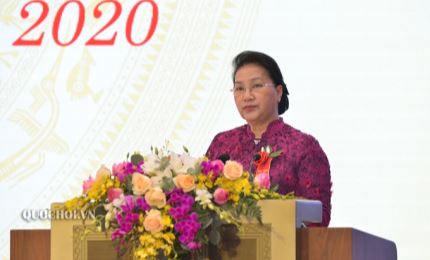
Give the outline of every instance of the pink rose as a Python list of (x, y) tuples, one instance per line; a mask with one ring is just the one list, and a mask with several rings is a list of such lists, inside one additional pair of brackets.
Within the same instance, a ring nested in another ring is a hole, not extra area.
[(215, 161), (211, 161), (211, 167), (214, 174), (218, 174), (223, 171), (224, 165), (224, 163), (220, 160), (213, 160)]
[(226, 203), (229, 197), (229, 192), (226, 190), (222, 188), (217, 188), (214, 193), (214, 200), (217, 204), (221, 205)]
[(116, 199), (121, 198), (119, 197), (123, 194), (123, 190), (120, 188), (109, 188), (107, 192), (107, 194), (109, 202), (113, 202)]
[(228, 160), (224, 166), (223, 171), (224, 176), (228, 179), (233, 181), (240, 178), (242, 176), (243, 172), (243, 166), (239, 163), (235, 161)]
[(259, 189), (269, 189), (270, 187), (270, 179), (269, 174), (265, 173), (259, 173), (261, 174), (256, 175), (254, 179), (254, 183), (258, 190)]
[(83, 192), (86, 193), (92, 186), (95, 180), (94, 180), (91, 175), (88, 179), (89, 180), (84, 181), (83, 186)]

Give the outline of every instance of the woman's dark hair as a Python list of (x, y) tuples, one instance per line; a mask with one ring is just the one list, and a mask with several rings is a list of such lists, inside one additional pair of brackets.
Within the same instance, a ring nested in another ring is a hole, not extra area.
[(278, 114), (280, 115), (284, 113), (289, 108), (288, 91), (281, 72), (279, 67), (275, 60), (271, 57), (266, 54), (260, 52), (252, 51), (243, 51), (234, 58), (232, 62), (233, 68), (233, 73), (232, 75), (234, 83), (236, 72), (243, 66), (249, 64), (255, 64), (260, 66), (264, 68), (268, 73), (275, 85), (275, 87), (278, 85), (282, 85), (282, 94), (281, 99), (278, 105)]

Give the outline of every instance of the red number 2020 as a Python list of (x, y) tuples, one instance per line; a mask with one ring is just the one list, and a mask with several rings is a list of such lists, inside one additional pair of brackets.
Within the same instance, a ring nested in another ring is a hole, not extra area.
[(14, 45), (29, 45), (34, 46), (41, 45), (44, 35), (44, 33), (41, 33), (39, 37), (35, 39), (30, 40), (22, 38), (26, 35), (40, 24), (47, 17), (49, 10), (48, 4), (46, 2), (39, 0), (32, 0), (25, 4), (22, 9), (20, 15), (21, 13), (21, 17), (25, 19), (29, 16), (29, 12), (27, 11), (27, 7), (33, 3), (37, 3), (41, 5), (42, 7), (42, 11), (39, 17), (34, 24), (23, 33), (13, 44)]
[(91, 38), (86, 42), (86, 45), (113, 45), (115, 41), (117, 35), (116, 31), (113, 36), (109, 39), (96, 39), (97, 36), (102, 32), (113, 24), (119, 17), (122, 11), (122, 8), (120, 3), (114, 0), (104, 0), (96, 5), (93, 14), (95, 18), (100, 18), (102, 15), (102, 11), (100, 10), (100, 6), (106, 3), (110, 3), (114, 4), (114, 6), (115, 10), (113, 15), (109, 21)]
[[(56, 44), (60, 46), (68, 46), (74, 43), (79, 37), (83, 29), (85, 21), (85, 8), (81, 1), (77, 0), (68, 0), (61, 5), (55, 16), (52, 29), (53, 38)], [(141, 0), (132, 7), (127, 19), (125, 31), (127, 41), (134, 46), (141, 46), (147, 42), (154, 34), (158, 21), (158, 7), (154, 0)], [(28, 39), (27, 35), (42, 23), (48, 15), (49, 9), (47, 2), (40, 0), (31, 0), (23, 6), (20, 15), (25, 19), (29, 17), (28, 5), (39, 4), (42, 8), (38, 19), (23, 33), (13, 42), (13, 46), (41, 46), (44, 36), (44, 31), (36, 39)], [(121, 14), (122, 8), (121, 4), (116, 0), (103, 0), (96, 5), (93, 12), (93, 16), (97, 19), (102, 16), (101, 6), (107, 4), (112, 4), (114, 8), (114, 12), (112, 16), (106, 24), (85, 43), (85, 45), (114, 45), (117, 35), (117, 31), (108, 39), (100, 39), (99, 35), (117, 21)], [(143, 41), (137, 42), (133, 40), (132, 33), (133, 25), (137, 10), (143, 3), (150, 3), (152, 10), (152, 19), (147, 33)], [(72, 38), (68, 41), (61, 41), (59, 36), (60, 26), (65, 9), (70, 5), (76, 5), (78, 8), (78, 13), (76, 26)]]

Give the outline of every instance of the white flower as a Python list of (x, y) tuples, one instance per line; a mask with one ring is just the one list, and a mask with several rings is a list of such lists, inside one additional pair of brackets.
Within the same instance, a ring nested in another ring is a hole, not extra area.
[(122, 203), (124, 199), (124, 195), (122, 193), (120, 197), (121, 198), (114, 199), (114, 201), (110, 203), (106, 204), (104, 204), (104, 207), (107, 212), (105, 216), (105, 222), (104, 220), (105, 225), (105, 229), (109, 229), (110, 225), (110, 222), (114, 219), (117, 212), (117, 210), (115, 207), (119, 208)]
[(153, 188), (154, 187), (160, 187), (163, 181), (163, 177), (164, 178), (172, 179), (172, 173), (170, 169), (168, 168), (167, 167), (164, 171), (160, 171), (158, 170), (154, 172), (153, 171), (150, 178), (151, 180)]
[[(173, 173), (175, 173), (174, 175), (186, 174), (189, 168), (193, 168), (198, 160), (192, 157), (187, 154), (178, 154), (173, 152), (169, 152), (168, 155), (163, 155), (164, 153), (160, 150), (158, 155), (154, 154), (145, 157), (143, 167), (144, 172), (149, 176), (154, 187), (158, 187), (162, 186), (163, 178), (167, 177), (169, 179), (173, 179)], [(168, 159), (167, 165), (160, 171), (161, 161), (164, 165), (166, 159)]]
[(120, 197), (113, 200), (112, 205), (117, 208), (119, 208), (124, 202), (124, 195), (122, 194), (121, 193)]
[(105, 222), (104, 220), (105, 225), (105, 229), (109, 229), (111, 220), (113, 219), (113, 213), (109, 211), (109, 212), (106, 213), (105, 218)]
[(181, 156), (179, 154), (172, 152), (169, 157), (169, 166), (167, 166), (176, 172), (182, 172), (181, 170), (183, 166), (183, 161), (182, 163)]
[(196, 196), (195, 200), (200, 202), (201, 205), (207, 205), (212, 203), (211, 201), (212, 197), (213, 197), (211, 193), (210, 193), (205, 189), (196, 189)]
[(193, 168), (198, 160), (198, 159), (192, 157), (185, 153), (180, 155), (176, 153), (172, 153), (170, 154), (169, 167), (167, 167), (171, 169), (177, 174), (186, 174), (189, 168)]
[(196, 163), (198, 162), (198, 159), (190, 156), (187, 154), (182, 154), (181, 157), (183, 164), (183, 170), (184, 168), (186, 173), (189, 168), (194, 168)]
[(112, 203), (107, 203), (109, 204), (105, 204), (103, 205), (105, 210), (108, 211), (110, 211), (111, 210), (113, 206), (112, 207)]
[(162, 183), (162, 176), (161, 176), (155, 175), (157, 176), (150, 177), (152, 184), (153, 187), (160, 187)]
[(157, 155), (153, 154), (151, 154), (149, 155), (144, 157), (144, 160), (143, 169), (145, 173), (148, 173), (156, 171), (157, 167), (158, 169), (160, 165), (160, 159)]

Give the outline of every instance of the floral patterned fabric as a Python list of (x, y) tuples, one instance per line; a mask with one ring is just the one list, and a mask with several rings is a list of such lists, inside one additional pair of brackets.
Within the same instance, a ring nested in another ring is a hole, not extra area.
[(254, 141), (255, 137), (249, 126), (245, 125), (217, 134), (210, 145), (206, 154), (211, 160), (227, 155), (233, 160), (240, 162), (247, 171), (254, 172), (255, 168), (253, 161), (254, 155), (264, 147), (268, 145), (275, 151), (282, 150), (282, 154), (278, 157), (272, 160), (270, 171), (270, 177), (272, 185), (279, 185), (278, 193), (284, 194), (294, 190), (296, 196), (300, 196), (310, 199), (320, 200), (323, 205), (323, 220), (320, 226), (328, 226), (330, 221), (331, 205), (331, 180), (329, 162), (324, 152), (315, 138), (296, 129), (283, 122), (282, 117), (269, 124), (267, 130), (263, 134), (257, 145)]

